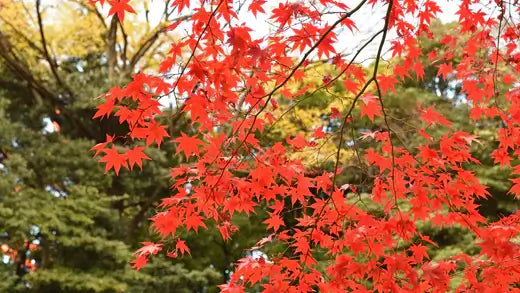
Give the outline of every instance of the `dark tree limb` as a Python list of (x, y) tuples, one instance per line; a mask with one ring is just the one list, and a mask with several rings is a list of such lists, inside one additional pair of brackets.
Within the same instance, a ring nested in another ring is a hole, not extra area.
[(114, 15), (111, 20), (109, 29), (108, 30), (106, 36), (107, 52), (106, 50), (108, 62), (108, 77), (110, 83), (114, 82), (116, 70), (117, 62), (116, 42), (117, 36), (117, 30), (118, 20), (116, 16)]
[(50, 56), (50, 55), (45, 37), (40, 8), (41, 0), (36, 0), (36, 10), (39, 30), (44, 56), (48, 63), (52, 72), (52, 73), (56, 80), (57, 84), (63, 88), (68, 92), (71, 97), (73, 97), (73, 93), (70, 88), (66, 85), (60, 77), (58, 71), (58, 65), (55, 59)]

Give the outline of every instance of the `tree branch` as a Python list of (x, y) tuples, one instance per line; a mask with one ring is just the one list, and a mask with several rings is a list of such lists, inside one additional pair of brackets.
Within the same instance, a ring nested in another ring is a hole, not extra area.
[(56, 62), (50, 55), (48, 50), (43, 27), (41, 13), (40, 8), (40, 4), (41, 0), (36, 0), (36, 10), (40, 36), (42, 44), (44, 56), (48, 63), (51, 69), (52, 73), (56, 80), (57, 84), (63, 88), (68, 92), (72, 98), (73, 94), (69, 87), (66, 85), (64, 83), (60, 77), (57, 68), (58, 66)]
[(43, 55), (44, 53), (44, 51), (39, 47), (38, 47), (36, 43), (35, 43), (31, 40), (19, 30), (11, 23), (1, 15), (0, 14), (0, 19), (3, 21), (17, 34), (28, 43), (29, 46), (36, 50)]
[(107, 51), (108, 67), (108, 78), (111, 84), (114, 80), (115, 76), (115, 72), (117, 64), (116, 46), (117, 28), (118, 18), (114, 15), (111, 20), (109, 29), (106, 36)]
[(128, 37), (124, 29), (123, 24), (119, 21), (118, 21), (121, 32), (123, 36), (123, 44), (122, 55), (123, 69), (126, 70), (127, 62), (127, 57), (128, 41)]
[[(129, 72), (133, 71), (135, 67), (140, 60), (149, 50), (157, 40), (161, 33), (165, 32), (166, 26), (158, 26), (155, 30), (142, 44), (130, 60), (128, 68)], [(171, 21), (172, 22), (182, 21), (188, 19), (193, 15), (189, 15), (181, 16)]]

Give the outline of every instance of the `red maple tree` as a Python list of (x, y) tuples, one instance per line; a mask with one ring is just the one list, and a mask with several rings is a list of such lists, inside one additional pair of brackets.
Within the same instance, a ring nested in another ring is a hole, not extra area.
[[(431, 39), (430, 23), (441, 11), (440, 0), (361, 0), (357, 3), (331, 0), (274, 2), (253, 0), (237, 3), (231, 0), (173, 0), (171, 5), (180, 18), (167, 29), (189, 32), (173, 43), (160, 68), (161, 75), (136, 74), (130, 83), (107, 93), (94, 118), (117, 116), (120, 123), (128, 125), (128, 133), (109, 134), (106, 140), (93, 148), (109, 170), (142, 166), (142, 159), (150, 159), (138, 145), (132, 148), (113, 147), (120, 140), (143, 141), (146, 146), (159, 145), (169, 137), (166, 126), (160, 124), (160, 97), (175, 97), (179, 103), (179, 113), (190, 116), (196, 135), (171, 138), (177, 145), (177, 153), (185, 156), (184, 164), (172, 169), (172, 196), (164, 199), (151, 225), (163, 239), (161, 243), (144, 242), (133, 263), (137, 269), (145, 266), (148, 258), (164, 249), (171, 258), (190, 253), (189, 243), (177, 237), (180, 229), (197, 231), (214, 221), (225, 240), (239, 232), (230, 219), (237, 213), (251, 214), (259, 207), (267, 210), (266, 237), (256, 244), (257, 249), (271, 242), (286, 243), (289, 253), (264, 257), (239, 259), (229, 282), (221, 286), (222, 292), (244, 292), (248, 287), (260, 284), (265, 292), (440, 292), (448, 290), (453, 277), (461, 278), (457, 291), (486, 292), (520, 291), (519, 214), (513, 213), (493, 223), (479, 214), (476, 200), (488, 197), (489, 193), (468, 166), (480, 163), (469, 150), (476, 137), (457, 129), (433, 107), (418, 110), (425, 125), (419, 132), (427, 141), (416, 149), (396, 144), (398, 137), (388, 124), (384, 97), (406, 76), (424, 77), (417, 40), (420, 35)], [(518, 43), (520, 26), (514, 23), (520, 10), (519, 1), (488, 1), (462, 0), (458, 4), (458, 34), (471, 36), (467, 42), (457, 44), (456, 34), (444, 36), (441, 48), (428, 55), (428, 60), (436, 65), (440, 77), (454, 76), (461, 82), (466, 101), (471, 105), (470, 117), (475, 120), (494, 118), (503, 122), (492, 157), (496, 164), (512, 166), (514, 175), (520, 173), (520, 166), (515, 165), (520, 154), (520, 89), (516, 80), (520, 70)], [(280, 93), (291, 99), (309, 98), (306, 89), (293, 93), (290, 84), (304, 79), (307, 66), (320, 61), (330, 63), (338, 74), (323, 76), (323, 84), (315, 92), (340, 81), (354, 96), (344, 110), (331, 109), (331, 115), (340, 119), (339, 133), (329, 133), (319, 127), (315, 132), (267, 145), (262, 142), (263, 132), (278, 119), (273, 114)], [(386, 130), (365, 133), (363, 138), (374, 138), (380, 147), (363, 151), (363, 159), (378, 170), (371, 190), (371, 200), (384, 206), (384, 216), (376, 216), (359, 207), (355, 185), (337, 183), (344, 135), (353, 121), (363, 117), (384, 119)], [(427, 247), (436, 243), (416, 229), (417, 220), (441, 226), (459, 225), (473, 234), (481, 249), (480, 255), (461, 254), (444, 260), (432, 261)], [(359, 25), (351, 18), (362, 10), (381, 6), (386, 11), (383, 23), (373, 22), (377, 30), (353, 57), (340, 54), (340, 33), (347, 31), (356, 34)], [(326, 139), (332, 135), (339, 137), (334, 169), (315, 174), (299, 161), (288, 156), (292, 151), (313, 146), (313, 142)], [(105, 5), (123, 22), (125, 13), (135, 12), (128, 0), (93, 0), (91, 4)], [(372, 43), (376, 44), (374, 67), (368, 75), (356, 65), (356, 58)], [(379, 69), (385, 46), (402, 61), (393, 67), (393, 75), (382, 74)], [(264, 17), (271, 27), (262, 37), (253, 37), (255, 29), (247, 20), (251, 17)], [(303, 210), (295, 225), (286, 225), (283, 215), (297, 205)], [(316, 265), (315, 254), (318, 249), (326, 252), (330, 260), (324, 270)], [(520, 195), (520, 179), (512, 178), (512, 196)], [(462, 57), (454, 67), (455, 45), (462, 47)], [(326, 195), (316, 197), (316, 190)], [(499, 82), (508, 87), (496, 87)]]

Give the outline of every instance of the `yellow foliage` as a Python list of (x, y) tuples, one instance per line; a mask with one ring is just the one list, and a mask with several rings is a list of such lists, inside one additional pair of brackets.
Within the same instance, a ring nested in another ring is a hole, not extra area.
[[(81, 59), (92, 53), (104, 53), (107, 49), (107, 37), (112, 17), (107, 17), (108, 13), (98, 5), (94, 7), (90, 5), (88, 0), (54, 0), (50, 1), (43, 1), (40, 8), (43, 30), (45, 35), (46, 45), (50, 55), (59, 63), (67, 58), (74, 57)], [(0, 33), (8, 39), (13, 50), (25, 64), (31, 72), (38, 72), (38, 67), (42, 66), (44, 55), (42, 40), (40, 34), (35, 1), (0, 0)], [(154, 19), (148, 18), (148, 15), (137, 15), (129, 13), (125, 18), (123, 35), (120, 25), (117, 29), (117, 49), (119, 54), (125, 49), (128, 60), (159, 30), (167, 24), (164, 20), (158, 21), (164, 15), (153, 15)], [(137, 70), (152, 65), (158, 65), (152, 57), (160, 51), (166, 51), (166, 40), (173, 39), (165, 33), (161, 33), (151, 49), (141, 59)], [(134, 0), (131, 4), (136, 7), (141, 6), (156, 6), (157, 1), (147, 0), (138, 1)], [(39, 68), (43, 71), (49, 68)]]
[[(293, 99), (295, 100), (279, 97), (279, 107), (272, 113), (274, 117), (279, 118), (271, 130), (270, 135), (273, 139), (283, 139), (287, 137), (293, 137), (299, 134), (306, 135), (306, 140), (315, 142), (317, 146), (307, 147), (301, 151), (291, 153), (292, 159), (300, 159), (302, 163), (311, 168), (328, 164), (335, 163), (339, 141), (338, 130), (334, 133), (327, 133), (327, 137), (320, 139), (315, 139), (310, 137), (316, 128), (325, 126), (332, 121), (330, 119), (331, 108), (335, 108), (341, 113), (345, 113), (353, 99), (352, 95), (347, 94), (345, 90), (341, 87), (332, 86), (327, 89), (318, 90), (314, 95), (309, 95), (324, 84), (322, 77), (329, 75), (334, 76), (338, 73), (332, 72), (329, 64), (318, 64), (307, 69), (303, 82), (292, 82), (288, 87), (290, 92), (294, 94), (306, 86), (308, 87), (307, 92)], [(343, 140), (343, 146), (340, 153), (340, 165), (345, 164), (352, 160), (355, 153), (352, 148), (345, 147), (347, 141), (351, 140), (348, 130), (344, 135)], [(334, 121), (339, 125), (342, 123), (336, 119)], [(336, 82), (341, 83), (343, 78)]]

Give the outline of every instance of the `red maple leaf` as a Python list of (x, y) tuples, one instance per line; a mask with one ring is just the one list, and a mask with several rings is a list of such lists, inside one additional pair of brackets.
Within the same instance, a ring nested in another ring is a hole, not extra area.
[(190, 0), (176, 0), (171, 3), (171, 6), (177, 9), (179, 13), (185, 8), (189, 8), (190, 6)]
[(145, 267), (148, 261), (148, 260), (147, 256), (143, 255), (140, 255), (139, 257), (138, 255), (136, 259), (131, 261), (132, 267), (138, 270), (139, 270), (144, 267)]
[(447, 79), (449, 74), (451, 74), (453, 70), (452, 66), (453, 65), (444, 63), (438, 66), (438, 68), (439, 68), (436, 76), (442, 76), (443, 79)]
[(424, 68), (423, 64), (419, 62), (415, 62), (413, 66), (413, 71), (414, 71), (417, 78), (419, 79), (423, 79), (424, 77)]
[(409, 248), (408, 248), (412, 253), (416, 263), (422, 263), (422, 262), (424, 258), (429, 259), (429, 257), (426, 251), (427, 251), (427, 247), (423, 245), (419, 244), (415, 245), (413, 245)]
[(327, 134), (323, 131), (324, 127), (317, 127), (314, 131), (312, 135), (312, 137), (317, 138), (317, 139), (324, 138), (326, 135)]
[(158, 244), (151, 242), (141, 242), (141, 243), (143, 246), (136, 251), (136, 255), (141, 256), (154, 255), (158, 253), (158, 252), (162, 250), (162, 244)]
[(435, 111), (433, 106), (431, 106), (426, 109), (422, 110), (421, 119), (425, 121), (427, 124), (429, 126), (435, 123), (438, 123), (442, 125), (448, 126), (452, 125), (450, 124), (452, 123), (445, 118), (439, 112)]
[(341, 118), (342, 116), (338, 109), (334, 107), (331, 107), (331, 116), (329, 116), (333, 119), (337, 118)]
[(501, 166), (509, 166), (511, 165), (510, 160), (511, 162), (511, 159), (507, 151), (507, 149), (501, 148), (500, 149), (496, 149), (492, 151), (491, 156), (494, 160), (494, 163), (500, 163)]
[(253, 0), (251, 4), (249, 5), (248, 10), (253, 13), (253, 14), (256, 18), (258, 12), (262, 13), (266, 13), (265, 12), (262, 6), (266, 1), (267, 0)]
[(99, 143), (92, 147), (90, 150), (94, 150), (95, 152), (94, 157), (96, 157), (108, 144), (112, 142), (114, 137), (110, 135), (106, 134), (106, 141), (102, 143)]
[(356, 94), (359, 89), (359, 83), (354, 81), (354, 80), (350, 78), (346, 78), (348, 79), (345, 79), (344, 83), (346, 90), (352, 93)]
[(105, 169), (105, 173), (109, 171), (112, 167), (113, 168), (117, 176), (121, 167), (122, 166), (128, 168), (127, 162), (127, 158), (125, 154), (119, 153), (113, 145), (111, 149), (104, 149), (105, 155), (98, 161), (101, 162), (105, 162), (106, 164)]
[(154, 141), (160, 148), (160, 145), (165, 137), (169, 137), (170, 136), (167, 132), (166, 130), (166, 126), (160, 124), (153, 120), (152, 121), (148, 126), (146, 130), (146, 146), (151, 145)]
[(336, 40), (336, 37), (334, 33), (330, 32), (329, 33), (320, 43), (317, 47), (317, 54), (320, 59), (322, 55), (325, 55), (327, 58), (332, 55), (336, 53), (334, 46), (333, 46)]
[(279, 23), (279, 29), (281, 29), (287, 24), (291, 24), (290, 19), (294, 12), (291, 5), (287, 4), (279, 3), (279, 4), (278, 8), (274, 8), (271, 12), (272, 16), (271, 15), (271, 19), (274, 19), (275, 22)]
[(134, 9), (127, 3), (131, 0), (109, 0), (108, 2), (111, 6), (110, 10), (109, 11), (109, 16), (115, 14), (117, 14), (118, 19), (123, 23), (124, 21), (125, 11), (132, 13), (135, 13)]
[(101, 117), (101, 120), (105, 116), (108, 118), (113, 110), (115, 105), (115, 99), (111, 97), (108, 97), (105, 102), (97, 106), (98, 111), (94, 114), (93, 118), (96, 118)]
[(399, 82), (395, 77), (388, 75), (379, 75), (378, 77), (377, 75), (377, 80), (380, 86), (382, 94), (383, 96), (389, 90), (395, 93), (395, 84)]
[(279, 215), (280, 214), (273, 213), (269, 213), (269, 218), (264, 221), (263, 222), (263, 223), (268, 224), (267, 229), (273, 229), (275, 233), (277, 231), (278, 231), (280, 227), (285, 225), (284, 221), (283, 220)]
[(131, 171), (133, 168), (134, 164), (136, 164), (142, 169), (142, 159), (151, 160), (143, 151), (145, 147), (136, 146), (132, 149), (129, 149), (126, 151), (126, 155), (130, 169)]
[(218, 285), (219, 288), (221, 293), (243, 293), (245, 292), (243, 286), (237, 285), (233, 283), (225, 283), (227, 284)]
[(293, 138), (286, 137), (286, 142), (293, 147), (293, 150), (296, 151), (300, 150), (304, 148), (309, 145), (306, 139), (300, 133)]
[(195, 136), (191, 137), (187, 136), (184, 132), (181, 132), (181, 136), (173, 141), (178, 143), (177, 151), (176, 152), (177, 154), (181, 152), (182, 150), (185, 154), (187, 159), (193, 154), (197, 156), (199, 155), (199, 151), (198, 146), (203, 144), (202, 140), (199, 139)]
[(200, 227), (207, 228), (207, 227), (203, 221), (204, 218), (202, 216), (198, 215), (192, 215), (187, 217), (185, 222), (187, 230), (193, 230), (196, 232), (198, 232), (198, 227)]
[(190, 254), (191, 255), (190, 251), (188, 247), (183, 240), (179, 239), (178, 240), (176, 244), (176, 250), (180, 252), (180, 253), (184, 255), (186, 253)]
[(372, 121), (374, 121), (374, 117), (377, 116), (382, 116), (381, 109), (381, 107), (377, 99), (377, 97), (369, 95), (362, 97), (361, 99), (364, 103), (365, 104), (360, 106), (361, 112), (361, 117), (366, 116)]

